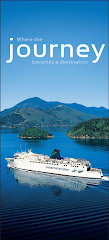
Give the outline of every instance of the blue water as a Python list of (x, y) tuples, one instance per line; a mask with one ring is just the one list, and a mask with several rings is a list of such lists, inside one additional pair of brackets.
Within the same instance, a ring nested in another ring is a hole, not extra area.
[(83, 179), (69, 177), (57, 176), (48, 174), (32, 173), (7, 168), (5, 157), (12, 157), (14, 153), (21, 150), (25, 150), (25, 142), (26, 144), (26, 149), (32, 149), (33, 152), (50, 155), (53, 149), (56, 148), (60, 149), (62, 157), (69, 156), (67, 157), (83, 158), (89, 160), (93, 167), (101, 168), (105, 176), (109, 175), (108, 170), (108, 144), (107, 140), (72, 140), (65, 135), (67, 128), (52, 128), (47, 130), (53, 134), (54, 138), (46, 140), (23, 140), (18, 138), (19, 130), (5, 129), (1, 129), (1, 201), (2, 239), (16, 240), (17, 239), (21, 240), (26, 239), (45, 239), (49, 240), (56, 239), (63, 239), (67, 240), (71, 239), (78, 240), (76, 239), (85, 240), (87, 239), (92, 240), (99, 239), (108, 240), (108, 181)]

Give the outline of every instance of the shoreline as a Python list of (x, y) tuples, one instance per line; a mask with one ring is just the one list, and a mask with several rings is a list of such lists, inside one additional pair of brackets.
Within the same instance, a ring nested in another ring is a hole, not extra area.
[(41, 137), (43, 138), (39, 137), (35, 138), (37, 137), (23, 137), (18, 135), (19, 138), (24, 139), (32, 139), (30, 140), (35, 139), (41, 139), (41, 140), (53, 138), (54, 136), (53, 135), (51, 136)]
[(66, 136), (71, 138), (74, 139), (107, 139), (108, 141), (109, 138), (107, 137), (96, 137), (82, 136), (80, 137), (76, 136), (72, 136), (74, 137), (70, 136), (66, 135)]
[[(53, 127), (72, 127), (77, 125), (45, 125), (43, 126), (31, 126), (34, 127), (41, 128), (45, 128), (48, 127), (46, 128)], [(24, 129), (26, 128), (24, 127), (13, 127), (5, 126), (1, 126), (1, 128), (5, 128), (16, 129), (21, 129), (19, 128)]]

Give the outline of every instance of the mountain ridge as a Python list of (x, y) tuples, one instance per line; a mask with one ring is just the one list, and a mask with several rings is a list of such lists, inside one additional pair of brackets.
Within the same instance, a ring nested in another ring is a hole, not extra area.
[(30, 98), (22, 101), (14, 106), (14, 107), (1, 111), (1, 116), (5, 116), (6, 115), (12, 111), (16, 109), (26, 108), (28, 107), (40, 109), (51, 109), (59, 105), (61, 105), (66, 106), (70, 108), (78, 111), (84, 113), (88, 114), (92, 114), (96, 115), (100, 117), (108, 117), (109, 112), (107, 108), (100, 106), (102, 107), (87, 107), (81, 104), (73, 103), (63, 103), (56, 101), (46, 101), (41, 99), (37, 97), (32, 97), (34, 98)]

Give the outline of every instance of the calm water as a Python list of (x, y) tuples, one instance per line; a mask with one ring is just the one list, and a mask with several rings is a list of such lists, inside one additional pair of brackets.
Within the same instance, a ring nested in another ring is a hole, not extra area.
[(37, 141), (26, 141), (18, 138), (18, 132), (15, 130), (6, 129), (2, 130), (1, 139), (1, 192), (2, 224), (2, 239), (16, 240), (17, 239), (21, 240), (26, 239), (45, 239), (49, 240), (56, 239), (92, 240), (99, 239), (108, 240), (108, 181), (83, 179), (35, 173), (31, 173), (7, 168), (5, 157), (12, 157), (16, 151), (25, 150), (25, 141), (27, 150), (31, 148), (33, 152), (46, 154), (50, 154), (55, 147), (61, 150), (61, 154), (64, 158), (65, 156), (79, 158), (84, 158), (90, 161), (93, 167), (100, 167), (106, 177), (108, 174), (108, 144), (107, 140), (103, 141), (99, 140), (96, 141), (92, 140), (80, 140), (76, 141), (65, 136), (66, 129), (61, 128), (57, 129), (48, 129), (54, 135), (53, 139)]

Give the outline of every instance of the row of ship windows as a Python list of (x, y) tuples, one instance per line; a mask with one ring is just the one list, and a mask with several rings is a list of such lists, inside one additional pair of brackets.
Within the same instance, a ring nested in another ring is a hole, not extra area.
[[(50, 164), (52, 163), (42, 163), (44, 164)], [(37, 162), (31, 161), (29, 161), (35, 163)], [(59, 165), (57, 164), (52, 164), (54, 165)], [(42, 162), (39, 162), (37, 163), (41, 163)], [(63, 166), (68, 166), (66, 165), (65, 165)]]
[[(74, 167), (78, 167), (78, 164), (77, 166), (75, 165), (71, 165)], [(45, 164), (50, 164), (52, 163), (42, 163)], [(54, 165), (59, 165), (57, 164), (52, 164)], [(34, 162), (35, 163), (34, 161), (30, 161), (30, 162)], [(68, 165), (63, 165), (66, 166)], [(39, 163), (40, 163), (40, 162), (39, 161)], [(79, 165), (80, 165), (80, 164), (79, 163)], [(84, 168), (84, 167), (83, 166), (83, 168)]]
[(75, 164), (77, 165), (73, 165), (73, 166), (77, 166), (82, 164)]
[[(72, 165), (72, 167), (78, 167), (78, 165), (76, 166), (77, 165)], [(80, 165), (80, 164), (79, 163), (79, 165)], [(83, 167), (84, 169), (84, 166)]]
[[(72, 165), (73, 167), (78, 167), (78, 165), (81, 165), (79, 164), (76, 166), (77, 165)], [(45, 164), (50, 164), (52, 163), (42, 163)], [(57, 164), (52, 164), (54, 165), (59, 165)], [(34, 162), (35, 163), (34, 161), (30, 161), (30, 162)], [(68, 165), (63, 165), (66, 166)], [(39, 163), (40, 163), (40, 162), (39, 161)], [(84, 167), (83, 166), (83, 168), (84, 168)]]

